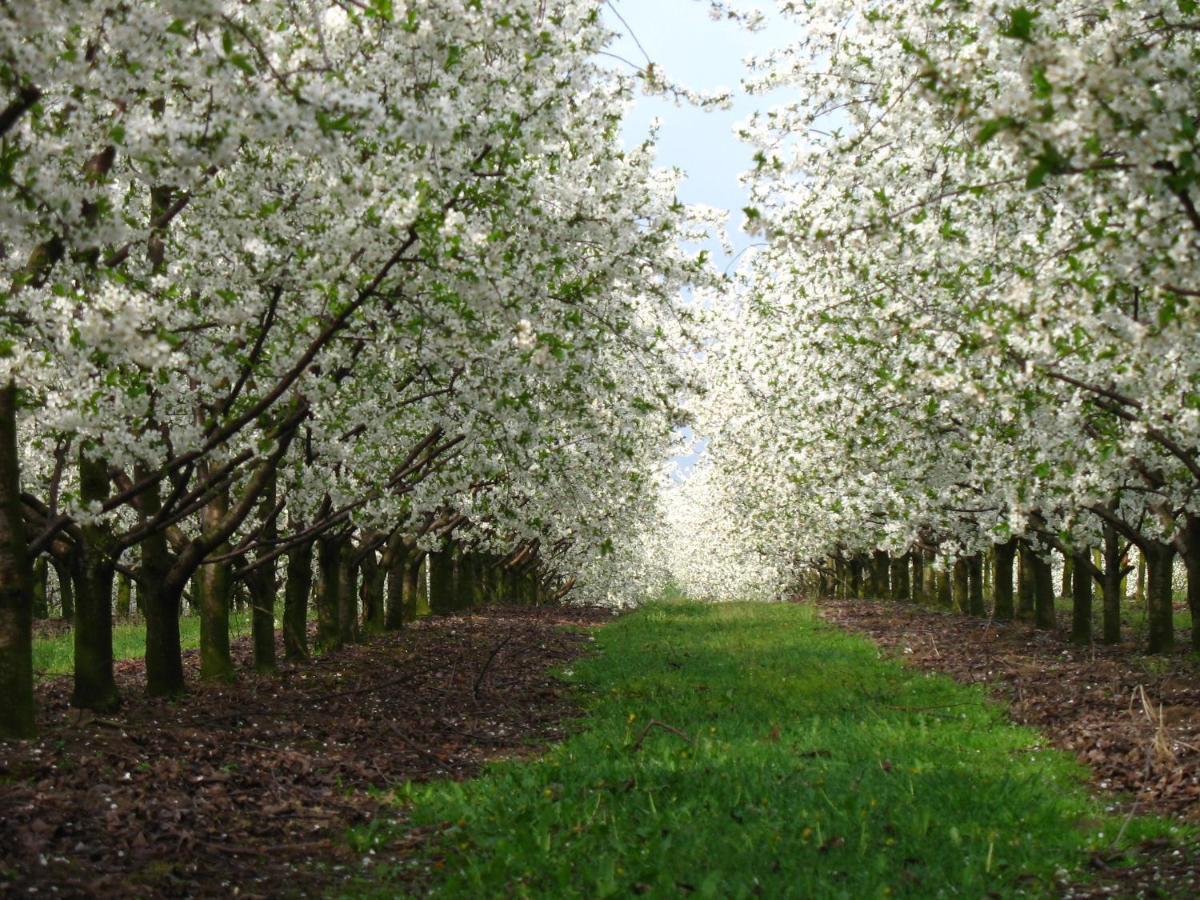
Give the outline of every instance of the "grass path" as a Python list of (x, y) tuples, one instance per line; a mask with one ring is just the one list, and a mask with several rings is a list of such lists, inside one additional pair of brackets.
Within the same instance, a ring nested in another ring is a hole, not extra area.
[[(1079, 871), (1088, 850), (1110, 848), (1122, 823), (1106, 816), (1081, 782), (1082, 772), (1067, 755), (1041, 747), (1037, 733), (1014, 726), (979, 691), (881, 659), (871, 643), (834, 631), (801, 606), (671, 604), (648, 607), (599, 631), (599, 653), (567, 674), (578, 686), (589, 713), (580, 732), (536, 761), (494, 763), (478, 780), (410, 787), (401, 795), (417, 825), (445, 827), (433, 867), (439, 896), (479, 896), (832, 897), (1035, 895), (1054, 893), (1055, 870)], [(1124, 844), (1171, 830), (1165, 823), (1135, 819), (1123, 833)], [(387, 872), (379, 871), (372, 887), (389, 892)]]

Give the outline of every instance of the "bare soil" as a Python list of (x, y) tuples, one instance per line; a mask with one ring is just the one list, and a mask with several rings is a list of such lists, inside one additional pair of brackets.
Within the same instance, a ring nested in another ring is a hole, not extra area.
[(233, 645), (240, 676), (234, 684), (199, 684), (195, 651), (184, 658), (193, 690), (179, 701), (145, 699), (142, 661), (118, 662), (117, 679), (125, 701), (119, 713), (101, 718), (69, 707), (70, 677), (45, 680), (38, 685), (39, 739), (0, 745), (0, 895), (50, 895), (60, 897), (262, 897), (322, 895), (351, 883), (372, 865), (402, 857), (424, 836), (401, 828), (402, 843), (357, 850), (347, 838), (353, 825), (396, 818), (399, 810), (384, 795), (407, 781), (468, 777), (493, 757), (530, 753), (563, 736), (578, 711), (553, 671), (586, 651), (592, 638), (583, 630), (612, 619), (612, 611), (586, 608), (491, 607), (460, 616), (430, 619), (270, 676), (252, 673), (248, 638)]

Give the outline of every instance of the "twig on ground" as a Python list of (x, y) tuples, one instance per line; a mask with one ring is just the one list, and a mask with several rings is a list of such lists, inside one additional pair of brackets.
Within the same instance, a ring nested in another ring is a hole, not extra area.
[(479, 672), (474, 682), (472, 692), (475, 699), (479, 698), (480, 690), (483, 680), (492, 664), (501, 650), (510, 643), (517, 632), (512, 629), (492, 650), (484, 665)]
[(692, 738), (679, 729), (656, 719), (651, 719), (643, 728), (631, 749), (635, 751), (639, 750), (650, 730), (656, 727), (673, 734), (679, 737), (689, 744), (693, 743)]

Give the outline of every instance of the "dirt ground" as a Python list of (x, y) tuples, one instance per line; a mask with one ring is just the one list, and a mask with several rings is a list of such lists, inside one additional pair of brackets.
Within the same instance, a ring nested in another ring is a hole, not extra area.
[[(611, 610), (493, 607), (458, 617), (432, 618), (300, 666), (285, 666), (273, 677), (250, 672), (248, 638), (234, 643), (240, 677), (233, 685), (200, 685), (195, 651), (185, 656), (192, 691), (180, 701), (144, 699), (142, 661), (118, 662), (117, 679), (126, 702), (117, 714), (102, 718), (69, 708), (70, 677), (45, 680), (38, 685), (39, 739), (23, 743), (0, 743), (0, 895), (75, 897), (260, 897), (321, 895), (359, 876), (383, 858), (346, 840), (352, 826), (398, 814), (380, 794), (409, 780), (468, 777), (491, 757), (532, 752), (563, 735), (577, 712), (552, 671), (587, 651), (591, 637), (575, 626), (593, 626), (612, 619)], [(380, 853), (401, 856), (406, 848), (393, 845)]]
[[(1072, 752), (1092, 771), (1092, 785), (1107, 805), (1116, 812), (1173, 816), (1200, 827), (1200, 665), (1185, 651), (1166, 657), (1146, 657), (1133, 645), (1076, 647), (1065, 640), (1070, 624), (1063, 622), (1057, 632), (1037, 631), (1024, 622), (1001, 623), (901, 603), (827, 600), (821, 602), (823, 617), (839, 627), (869, 637), (889, 653), (918, 668), (946, 673), (961, 682), (984, 684), (991, 695), (1008, 702), (1013, 720), (1040, 729), (1056, 747)], [(1097, 854), (1089, 863), (1098, 873), (1097, 880), (1068, 889), (1071, 897), (1200, 897), (1200, 852), (1162, 842), (1139, 846), (1136, 866), (1119, 867), (1117, 855)]]

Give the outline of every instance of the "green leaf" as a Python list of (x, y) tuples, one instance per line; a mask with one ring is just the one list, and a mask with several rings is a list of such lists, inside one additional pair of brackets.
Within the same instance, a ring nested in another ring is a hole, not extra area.
[(1023, 41), (1028, 41), (1032, 40), (1033, 25), (1038, 13), (1022, 5), (1009, 11), (1009, 23), (1001, 32), (1004, 36)]
[(1053, 93), (1053, 87), (1047, 78), (1045, 68), (1037, 65), (1032, 71), (1031, 77), (1034, 87), (1035, 96), (1039, 99), (1048, 99)]
[(1032, 190), (1041, 187), (1045, 180), (1052, 172), (1054, 167), (1050, 161), (1045, 157), (1041, 157), (1034, 168), (1027, 176), (1025, 188)]
[(986, 144), (1000, 132), (1014, 127), (1015, 122), (1011, 117), (1003, 116), (985, 122), (977, 135), (977, 142), (981, 145)]

